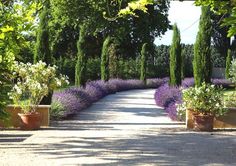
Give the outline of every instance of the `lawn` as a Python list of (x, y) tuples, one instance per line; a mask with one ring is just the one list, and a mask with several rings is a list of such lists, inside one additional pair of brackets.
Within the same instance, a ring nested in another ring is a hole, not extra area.
[(236, 107), (236, 90), (234, 89), (228, 89), (224, 91), (224, 95), (225, 105), (229, 107)]

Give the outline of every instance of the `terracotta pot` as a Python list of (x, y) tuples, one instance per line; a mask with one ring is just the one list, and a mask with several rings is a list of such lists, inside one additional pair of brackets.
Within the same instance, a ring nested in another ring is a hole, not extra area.
[(195, 115), (197, 114), (193, 115), (194, 127), (193, 129), (196, 131), (213, 131), (213, 126), (214, 116), (210, 115)]
[(29, 114), (18, 113), (19, 117), (20, 115), (21, 121), (21, 129), (26, 130), (35, 130), (40, 128), (41, 121), (41, 117), (39, 113), (37, 112)]

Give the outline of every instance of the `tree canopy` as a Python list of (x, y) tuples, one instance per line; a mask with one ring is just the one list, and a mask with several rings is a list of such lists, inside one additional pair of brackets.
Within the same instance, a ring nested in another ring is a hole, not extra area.
[[(86, 1), (84, 0), (75, 0), (71, 1), (63, 0), (51, 0), (51, 13), (52, 17), (50, 23), (52, 36), (54, 36), (54, 39), (52, 39), (52, 43), (53, 52), (60, 52), (59, 48), (63, 48), (69, 46), (71, 46), (73, 53), (76, 48), (74, 44), (68, 45), (68, 43), (73, 43), (79, 36), (79, 28), (81, 24), (86, 24), (88, 34), (94, 36), (94, 39), (100, 47), (107, 35), (114, 36), (120, 40), (123, 48), (127, 50), (127, 56), (134, 56), (138, 54), (144, 42), (153, 42), (155, 38), (162, 35), (166, 32), (169, 27), (168, 13), (169, 5), (169, 1), (165, 0), (159, 1), (151, 5), (146, 5), (147, 13), (143, 12), (139, 10), (135, 10), (135, 15), (127, 15), (124, 17), (119, 17), (114, 20), (110, 20), (104, 17), (104, 11), (110, 13), (111, 17), (119, 11), (119, 5), (123, 7), (127, 6), (129, 2), (134, 2), (129, 0), (123, 1), (119, 4), (118, 4), (111, 0), (111, 1), (104, 0), (97, 2), (93, 0)], [(100, 52), (95, 54), (100, 55)], [(62, 49), (63, 51), (67, 49)]]
[(196, 0), (195, 3), (197, 5), (210, 6), (211, 10), (218, 14), (229, 15), (229, 17), (223, 19), (223, 26), (229, 26), (228, 35), (229, 37), (235, 35), (236, 33), (236, 1), (234, 0), (222, 1), (224, 0)]

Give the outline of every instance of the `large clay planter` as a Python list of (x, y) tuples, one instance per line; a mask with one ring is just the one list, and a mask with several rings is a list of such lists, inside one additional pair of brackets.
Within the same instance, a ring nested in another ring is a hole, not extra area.
[[(218, 129), (236, 129), (236, 108), (228, 108), (229, 111), (224, 115), (223, 116), (215, 117), (214, 120), (213, 124), (213, 128)], [(195, 112), (190, 109), (189, 108), (186, 112), (186, 128), (189, 129), (193, 129), (194, 127), (194, 121), (193, 119), (194, 113)]]
[[(9, 105), (8, 105), (5, 111), (9, 114), (10, 122), (9, 126), (7, 126), (2, 122), (0, 120), (0, 125), (1, 127), (1, 123), (4, 128), (11, 127), (17, 128), (21, 127), (22, 122), (20, 116), (18, 114), (23, 112), (19, 106)], [(49, 108), (50, 110), (50, 105), (39, 105), (37, 109), (35, 110), (41, 115), (41, 119), (40, 126), (43, 127), (48, 127), (50, 123), (50, 115)]]
[(29, 114), (18, 113), (19, 117), (20, 115), (21, 121), (21, 129), (26, 130), (35, 130), (40, 128), (41, 122), (41, 115), (37, 112)]
[(198, 115), (194, 114), (193, 117), (194, 125), (193, 129), (196, 131), (209, 131), (207, 132), (213, 131), (213, 126), (214, 116), (210, 115)]

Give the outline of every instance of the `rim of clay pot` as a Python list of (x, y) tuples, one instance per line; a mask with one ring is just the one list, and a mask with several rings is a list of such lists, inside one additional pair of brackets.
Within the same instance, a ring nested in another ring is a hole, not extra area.
[(32, 112), (34, 113), (18, 113), (19, 116), (31, 116), (36, 115), (37, 116), (41, 114), (37, 112)]

